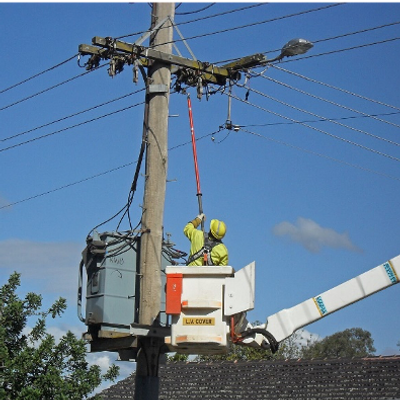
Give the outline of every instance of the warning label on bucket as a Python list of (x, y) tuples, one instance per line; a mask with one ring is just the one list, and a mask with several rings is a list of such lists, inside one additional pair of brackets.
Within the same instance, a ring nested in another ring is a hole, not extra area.
[(215, 318), (197, 317), (186, 317), (184, 318), (183, 319), (183, 325), (187, 325), (204, 326), (214, 326), (215, 324)]

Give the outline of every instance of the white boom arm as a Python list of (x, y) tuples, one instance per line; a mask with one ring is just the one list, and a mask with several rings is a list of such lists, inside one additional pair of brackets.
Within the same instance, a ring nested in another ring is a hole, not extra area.
[[(291, 308), (282, 310), (268, 317), (266, 324), (253, 328), (256, 335), (252, 335), (243, 340), (243, 344), (254, 346), (260, 346), (265, 347), (265, 338), (261, 333), (257, 333), (257, 330), (264, 329), (270, 333), (278, 344), (282, 341), (292, 335), (295, 331), (320, 319), (332, 313), (356, 302), (399, 282), (400, 276), (400, 255), (362, 274), (323, 293), (307, 300)], [(266, 338), (270, 344), (271, 338)]]

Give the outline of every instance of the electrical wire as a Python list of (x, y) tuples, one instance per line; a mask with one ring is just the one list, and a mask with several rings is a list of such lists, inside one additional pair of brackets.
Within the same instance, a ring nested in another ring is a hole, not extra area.
[(28, 140), (0, 149), (0, 153), (3, 152), (37, 141), (54, 135), (89, 123), (102, 119), (133, 108), (144, 104), (144, 102), (140, 102), (112, 112), (81, 122), (68, 127), (63, 128)]
[(395, 21), (397, 22), (393, 22), (378, 26), (370, 28), (368, 28), (352, 32), (339, 35), (323, 39), (315, 40), (312, 41), (314, 44), (337, 39), (350, 36), (357, 34), (369, 32), (380, 29), (400, 24), (400, 21)]
[[(400, 125), (378, 118), (374, 116), (352, 108), (343, 105), (315, 95), (272, 78), (263, 75), (259, 75), (262, 77), (272, 82), (300, 93), (335, 106), (357, 113), (369, 118), (374, 119), (380, 122), (386, 123), (394, 126), (400, 129)], [(324, 119), (328, 121), (358, 132), (362, 133), (373, 138), (384, 141), (393, 145), (400, 146), (400, 144), (396, 142), (390, 140), (370, 133), (362, 130), (357, 129), (341, 123), (335, 120), (330, 120), (326, 118)], [(302, 111), (319, 118), (324, 118), (316, 114), (302, 110)], [(248, 88), (249, 92), (253, 89)]]
[[(338, 39), (345, 37), (362, 33), (370, 32), (371, 31), (380, 29), (395, 25), (400, 24), (400, 21), (395, 21), (397, 22), (394, 22), (378, 26), (361, 30), (342, 34), (327, 38), (314, 40), (310, 41), (314, 44)], [(232, 62), (240, 59), (242, 57), (237, 57), (239, 58), (236, 58), (214, 62), (216, 64), (223, 64)], [(280, 49), (276, 49), (274, 50), (273, 50), (262, 52), (262, 54), (266, 55), (270, 53), (275, 53), (280, 51)], [(277, 64), (270, 64), (272, 66)], [(298, 59), (294, 59), (291, 61), (293, 61)]]
[(0, 143), (26, 134), (40, 129), (74, 117), (85, 113), (99, 108), (112, 103), (123, 99), (133, 95), (144, 91), (145, 89), (143, 88), (138, 90), (124, 95), (119, 97), (97, 105), (70, 115), (61, 118), (39, 126), (10, 136), (2, 139), (0, 139)]
[[(323, 7), (285, 16), (258, 22), (228, 29), (207, 34), (205, 34), (206, 36), (224, 32), (231, 30), (239, 29), (274, 21), (281, 19), (299, 15), (339, 5), (343, 5), (343, 3), (339, 3), (330, 5)], [(400, 23), (399, 21), (378, 26), (336, 36), (323, 39), (315, 40), (314, 43), (317, 43), (335, 39), (379, 29), (386, 27), (395, 25)], [(56, 65), (47, 69), (8, 88), (1, 90), (0, 94), (9, 90), (56, 68), (74, 59), (77, 55), (76, 53), (75, 55)], [(175, 25), (181, 25), (219, 16), (228, 14), (233, 12), (242, 11), (251, 8), (267, 4), (269, 3), (263, 3), (240, 8), (190, 21), (180, 23)], [(4, 107), (0, 109), (1, 111), (53, 89), (64, 84), (69, 82), (71, 80), (67, 80), (35, 94)], [(400, 38), (393, 38), (386, 41), (377, 42), (345, 49), (337, 50), (316, 55), (302, 57), (302, 59), (312, 57), (330, 54), (337, 52), (349, 50), (372, 45), (384, 43), (388, 41), (400, 39)], [(139, 32), (118, 37), (118, 39), (121, 38), (136, 35), (144, 32)], [(88, 73), (94, 71), (92, 70), (70, 79), (73, 80)], [(201, 35), (185, 39), (187, 40), (205, 36)], [(203, 9), (208, 8), (216, 3), (213, 3)], [(265, 54), (270, 53), (271, 51), (262, 53)]]
[(260, 138), (294, 149), (303, 152), (322, 158), (341, 164), (370, 173), (371, 173), (387, 178), (398, 181), (400, 181), (400, 178), (377, 171), (355, 164), (342, 160), (320, 153), (307, 149), (291, 144), (286, 142), (257, 133), (240, 127), (239, 132), (241, 131)]
[[(315, 127), (309, 125), (304, 123), (301, 123), (302, 126), (306, 127), (321, 133), (327, 136), (357, 147), (362, 149), (373, 153), (390, 159), (395, 161), (400, 162), (400, 158), (395, 157), (391, 155), (387, 154), (352, 141), (333, 134)], [(233, 99), (237, 100), (266, 112), (270, 113), (281, 118), (289, 120), (293, 122), (298, 122), (300, 125), (300, 122), (295, 120), (291, 118), (264, 108), (260, 106), (251, 103), (247, 101), (242, 99), (235, 95), (231, 95)], [(264, 97), (270, 98), (270, 96), (260, 93)], [(270, 99), (277, 100), (272, 98)], [(291, 106), (287, 104), (286, 105)]]
[[(338, 159), (290, 144), (283, 141), (253, 132), (249, 130), (245, 129), (245, 125), (237, 125), (241, 128), (239, 130), (266, 140), (280, 144), (290, 148), (310, 154), (360, 170), (387, 178), (393, 180), (400, 181), (400, 178), (386, 174)], [(81, 184), (86, 182), (109, 174), (125, 168), (131, 166), (137, 162), (130, 162), (125, 164), (91, 176), (59, 187), (30, 197), (0, 206), (0, 210), (33, 200), (76, 185)], [(211, 138), (222, 130), (222, 126), (217, 130), (196, 138), (197, 142), (206, 138)], [(168, 151), (172, 151), (185, 146), (191, 145), (192, 143), (190, 140), (169, 148)], [(125, 206), (113, 217), (109, 219), (111, 220), (121, 213), (125, 208)], [(300, 121), (293, 121), (294, 124), (304, 124)], [(245, 102), (239, 98), (236, 99)], [(103, 222), (107, 223), (108, 221)]]
[[(31, 196), (22, 200), (6, 204), (7, 205), (0, 206), (0, 210), (41, 197), (64, 189), (86, 182), (100, 177), (119, 170), (131, 166), (137, 162), (130, 162), (125, 164), (91, 176), (59, 187), (36, 195)], [(187, 145), (191, 145), (191, 140), (185, 142), (175, 146), (169, 148), (169, 151), (172, 151)], [(208, 137), (212, 137), (220, 131), (221, 129), (218, 130), (200, 137), (196, 138), (196, 141), (199, 141)], [(114, 218), (122, 212), (125, 209), (125, 205), (114, 217), (109, 220)]]
[(97, 225), (88, 233), (87, 237), (89, 237), (91, 233), (95, 231), (96, 230), (101, 226), (106, 224), (111, 221), (115, 218), (122, 212), (126, 209), (127, 205), (124, 205), (118, 212), (113, 215), (113, 216)]
[(296, 61), (303, 60), (311, 58), (319, 57), (333, 54), (348, 51), (367, 47), (376, 45), (381, 44), (392, 42), (400, 39), (400, 37), (396, 37), (392, 38), (375, 42), (359, 45), (346, 48), (329, 51), (313, 55), (308, 55), (300, 57), (302, 58), (288, 59), (281, 61), (282, 63), (286, 63)]
[(211, 3), (211, 4), (200, 9), (193, 11), (181, 13), (175, 13), (175, 15), (179, 15), (183, 16), (184, 15), (188, 15), (197, 13), (202, 12), (210, 8), (216, 4), (217, 3)]
[[(0, 111), (20, 103), (24, 101), (32, 98), (40, 94), (42, 94), (48, 91), (71, 81), (95, 70), (88, 71), (84, 73), (46, 89), (33, 95), (18, 101), (0, 109)], [(358, 46), (354, 46), (350, 48), (332, 51), (335, 52), (351, 50), (356, 48), (379, 44), (389, 41), (396, 40), (400, 39), (400, 37), (398, 38), (389, 39), (387, 40)], [(0, 150), (0, 152), (25, 144), (38, 139), (43, 138), (39, 136), (39, 138), (12, 146)], [(302, 57), (301, 59), (329, 54), (333, 52), (328, 52), (326, 53), (321, 53), (317, 55), (309, 56)], [(279, 67), (274, 64), (269, 64), (273, 67), (284, 70), (283, 68)], [(95, 69), (102, 68), (108, 64), (105, 64)], [(50, 134), (43, 136), (49, 136), (55, 133), (50, 133)], [(379, 102), (376, 103), (387, 105), (386, 104)], [(70, 129), (71, 128), (66, 128), (63, 130)], [(364, 97), (357, 95), (359, 97), (364, 98)], [(287, 72), (291, 73), (290, 71), (286, 70)], [(298, 75), (300, 74), (292, 73)], [(400, 108), (392, 107), (398, 109)], [(324, 83), (318, 82), (322, 84)], [(386, 105), (390, 107), (392, 106)], [(57, 131), (57, 133), (61, 131)]]
[(108, 174), (119, 170), (125, 168), (134, 164), (134, 162), (130, 162), (108, 170), (99, 173), (83, 179), (67, 184), (61, 186), (54, 189), (49, 190), (36, 195), (31, 196), (27, 198), (0, 206), (0, 210), (22, 203), (53, 193), (79, 184), (95, 179)]
[[(310, 154), (354, 168), (390, 179), (400, 182), (400, 178), (386, 174), (355, 164), (329, 156), (296, 146), (292, 144), (284, 142), (280, 140), (272, 138), (244, 129), (245, 125), (238, 125), (241, 131), (287, 147)], [(110, 169), (80, 180), (64, 185), (58, 187), (35, 195), (0, 206), (0, 210), (33, 200), (80, 184), (109, 174), (128, 167), (136, 163), (137, 162), (130, 162), (111, 169)], [(196, 138), (197, 142), (206, 138), (211, 138), (221, 131), (221, 126), (218, 130)], [(193, 143), (189, 140), (169, 148), (168, 151), (172, 151), (185, 146), (191, 145)], [(121, 213), (125, 209), (125, 205), (114, 217), (110, 218), (110, 221)], [(293, 121), (294, 124), (304, 124), (300, 121)], [(97, 225), (91, 232), (98, 227)], [(238, 100), (242, 101), (239, 97)], [(107, 223), (108, 221), (103, 222)]]
[(32, 76), (23, 80), (23, 81), (17, 83), (7, 88), (0, 90), (0, 94), (1, 94), (21, 85), (31, 80), (40, 76), (57, 68), (61, 66), (70, 61), (78, 56), (78, 54), (75, 54), (69, 58), (51, 67)]
[(0, 111), (2, 111), (14, 106), (23, 102), (31, 99), (47, 92), (61, 86), (74, 80), (81, 77), (86, 76), (86, 75), (95, 71), (102, 68), (109, 64), (104, 64), (101, 66), (97, 67), (71, 78), (52, 86), (34, 94), (19, 100), (15, 102), (1, 108), (0, 107)]
[(346, 3), (337, 3), (320, 7), (290, 14), (284, 16), (276, 17), (271, 19), (260, 21), (234, 27), (219, 30), (212, 32), (197, 35), (183, 39), (174, 40), (158, 44), (159, 46), (172, 43), (176, 43), (185, 40), (189, 40), (201, 38), (223, 33), (231, 32), (236, 30), (248, 28), (268, 23), (290, 18), (299, 16), (307, 14), (314, 12), (322, 11), (330, 8), (340, 6)]
[(286, 69), (276, 65), (270, 65), (275, 69), (283, 71), (292, 75), (320, 85), (339, 91), (353, 96), (361, 99), (365, 100), (394, 109), (400, 111), (400, 107), (398, 107), (379, 101), (360, 95), (354, 92), (349, 91), (330, 84), (307, 77), (303, 75)]
[[(201, 35), (194, 36), (186, 39), (187, 40), (202, 37), (244, 28), (258, 25), (279, 20), (312, 12), (318, 11), (337, 6), (344, 4), (342, 3), (338, 3), (329, 5), (288, 15), (267, 20), (231, 28)], [(71, 81), (77, 78), (85, 75), (99, 68), (103, 67), (108, 64), (105, 64), (101, 66), (65, 81), (44, 90), (8, 105), (4, 107), (0, 108), (0, 111), (2, 111), (13, 106), (37, 96), (55, 88)], [(33, 78), (60, 66), (77, 56), (75, 54), (74, 56), (57, 65), (50, 68), (37, 74), (32, 77), (13, 86), (4, 90), (5, 91), (9, 89), (25, 82)], [(387, 26), (397, 24), (395, 23), (391, 23), (383, 26), (372, 28), (358, 32), (350, 33), (338, 36), (339, 37), (379, 28)], [(229, 11), (232, 12), (237, 11), (241, 11), (247, 8), (253, 7), (254, 6), (249, 6), (238, 9)], [(318, 40), (321, 41), (331, 40), (335, 38), (331, 38)], [(215, 16), (223, 15), (227, 13), (223, 13), (214, 15)], [(331, 54), (330, 52), (321, 54), (319, 55)], [(126, 35), (124, 36), (118, 37), (120, 38), (132, 35)], [(344, 49), (342, 50), (336, 50), (339, 51), (344, 51), (349, 49)], [(213, 17), (213, 16), (209, 16), (208, 18)], [(302, 57), (303, 59), (308, 57)]]
[[(175, 22), (175, 26), (179, 26), (184, 25), (209, 19), (217, 17), (222, 16), (236, 12), (242, 11), (256, 7), (260, 7), (269, 3), (257, 3), (259, 4), (251, 5), (231, 10), (212, 15), (208, 16), (200, 17), (192, 20), (181, 22)], [(137, 36), (142, 34), (146, 32), (144, 31), (139, 31), (141, 32), (137, 32), (125, 35), (120, 36), (115, 38), (117, 40), (133, 36)], [(166, 29), (167, 28), (161, 27), (160, 30), (162, 29)]]
[[(137, 187), (137, 183), (142, 163), (148, 137), (147, 128), (146, 123), (143, 128), (142, 137), (142, 141), (137, 162), (134, 177), (131, 186), (125, 211), (122, 216), (117, 226), (117, 231), (125, 216), (128, 215), (128, 220), (132, 229), (130, 214), (130, 209)], [(146, 101), (144, 120), (147, 121), (148, 119), (148, 104)]]
[(394, 112), (390, 113), (372, 114), (364, 116), (363, 115), (359, 116), (337, 117), (333, 117), (325, 118), (310, 120), (304, 120), (296, 122), (279, 122), (259, 124), (254, 124), (238, 125), (238, 127), (265, 127), (269, 126), (290, 125), (297, 125), (303, 123), (309, 123), (328, 122), (332, 120), (334, 121), (341, 120), (357, 119), (364, 118), (368, 118), (371, 116), (384, 116), (395, 115), (400, 114), (400, 112)]

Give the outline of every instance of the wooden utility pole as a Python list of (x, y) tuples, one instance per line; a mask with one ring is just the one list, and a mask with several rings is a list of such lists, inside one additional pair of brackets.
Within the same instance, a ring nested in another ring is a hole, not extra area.
[[(148, 76), (146, 84), (146, 102), (144, 120), (144, 127), (146, 135), (146, 157), (145, 182), (142, 222), (142, 229), (140, 259), (140, 274), (141, 278), (140, 295), (139, 324), (148, 326), (157, 325), (157, 321), (161, 307), (161, 266), (163, 219), (168, 161), (167, 141), (168, 135), (169, 95), (171, 77), (170, 65), (160, 61), (153, 61), (148, 70)], [(137, 360), (135, 391), (135, 400), (158, 400), (159, 384), (158, 376), (160, 352), (165, 339), (155, 336), (143, 336), (138, 338), (139, 348)], [(172, 52), (173, 27), (168, 19), (161, 29), (155, 32), (151, 38), (150, 47), (168, 54)], [(153, 3), (152, 12), (152, 28), (159, 22), (169, 16), (173, 19), (175, 7), (174, 3)]]
[[(209, 63), (172, 54), (173, 29), (172, 22), (174, 18), (175, 3), (161, 3), (152, 4), (152, 13), (151, 30), (132, 44), (108, 37), (93, 37), (91, 45), (83, 44), (79, 45), (79, 57), (89, 55), (89, 60), (85, 63), (87, 71), (99, 67), (101, 60), (110, 60), (109, 76), (114, 76), (123, 71), (124, 65), (135, 65), (134, 72), (139, 68), (147, 67), (145, 108), (143, 127), (146, 144), (146, 159), (140, 254), (140, 269), (138, 276), (140, 280), (139, 307), (139, 322), (130, 315), (125, 316), (127, 323), (132, 325), (130, 333), (135, 339), (127, 338), (99, 339), (90, 345), (98, 351), (111, 350), (126, 351), (135, 356), (137, 362), (134, 400), (158, 400), (159, 388), (159, 362), (161, 353), (165, 350), (164, 338), (171, 328), (159, 326), (159, 315), (161, 308), (162, 287), (161, 282), (163, 215), (165, 198), (168, 160), (167, 142), (168, 132), (169, 97), (171, 78), (171, 70), (176, 77), (175, 88), (178, 93), (184, 86), (196, 87), (201, 99), (203, 85), (210, 83), (224, 87), (227, 82), (239, 80), (242, 71), (257, 66), (265, 65), (269, 60), (261, 53), (247, 56), (221, 67)], [(151, 33), (150, 47), (142, 46), (143, 42)], [(286, 56), (291, 47), (286, 46), (282, 57)], [(231, 122), (227, 120), (226, 129), (233, 129)], [(293, 45), (299, 45), (296, 40)]]

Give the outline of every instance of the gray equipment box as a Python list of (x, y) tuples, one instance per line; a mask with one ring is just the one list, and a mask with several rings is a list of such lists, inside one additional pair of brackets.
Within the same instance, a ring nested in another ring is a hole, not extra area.
[[(129, 336), (131, 324), (138, 323), (139, 309), (140, 289), (138, 276), (140, 264), (140, 237), (121, 233), (111, 232), (98, 233), (94, 232), (93, 237), (87, 239), (87, 245), (82, 254), (82, 261), (80, 267), (78, 295), (78, 316), (88, 327), (89, 333), (93, 340), (100, 338), (113, 338)], [(85, 266), (87, 275), (86, 288), (86, 300), (85, 317), (82, 316), (83, 276), (83, 266)], [(167, 321), (165, 310), (165, 294), (163, 290), (160, 317), (161, 324), (165, 325)], [(165, 269), (168, 263), (162, 256), (163, 263), (161, 275), (163, 286), (165, 285)]]
[(100, 240), (107, 243), (106, 252), (100, 263), (96, 263), (96, 268), (90, 271), (87, 282), (86, 305), (86, 316), (85, 321), (86, 325), (104, 324), (129, 328), (130, 324), (134, 322), (135, 318), (135, 302), (137, 266), (137, 243), (130, 243), (123, 239), (122, 242), (114, 237), (106, 233), (99, 236)]

